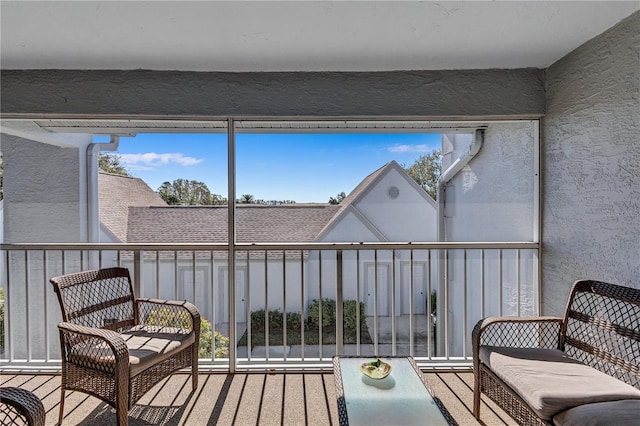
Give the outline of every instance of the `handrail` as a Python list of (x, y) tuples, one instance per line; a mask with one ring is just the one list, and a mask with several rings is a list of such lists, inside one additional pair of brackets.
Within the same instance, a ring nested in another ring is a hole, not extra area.
[[(382, 250), (405, 249), (538, 249), (540, 244), (536, 242), (347, 242), (311, 242), (309, 243), (235, 243), (235, 251), (260, 250), (341, 250)], [(225, 243), (94, 243), (13, 243), (9, 244), (0, 244), (0, 250), (126, 250), (161, 251), (186, 250), (205, 251), (209, 250), (222, 251), (228, 251), (229, 245)]]
[[(409, 352), (422, 364), (469, 366), (468, 324), (470, 319), (509, 309), (518, 315), (539, 314), (537, 262), (541, 244), (536, 242), (344, 242), (272, 243), (27, 243), (1, 244), (3, 271), (0, 284), (5, 288), (5, 327), (7, 339), (2, 365), (33, 369), (56, 364), (57, 350), (49, 336), (55, 335), (56, 310), (49, 307), (47, 278), (52, 275), (114, 265), (131, 268), (137, 284), (136, 293), (176, 299), (197, 299), (215, 331), (232, 342), (227, 356), (207, 355), (201, 361), (202, 365), (212, 369), (249, 370), (265, 365), (285, 369), (328, 362), (330, 355), (348, 350), (360, 354)], [(350, 322), (357, 335), (340, 326), (335, 329), (335, 343), (326, 343), (324, 331), (325, 300), (335, 299), (334, 313), (337, 325), (356, 315)], [(270, 330), (272, 312), (282, 317), (281, 344), (272, 339)], [(316, 299), (317, 331), (302, 326), (312, 317), (309, 308)], [(432, 305), (435, 292), (448, 308), (438, 310), (437, 327)], [(253, 325), (253, 312), (264, 312), (264, 331)], [(440, 268), (455, 268), (445, 286), (440, 281)], [(299, 333), (288, 334), (289, 313), (300, 328)], [(229, 268), (229, 259), (240, 259), (235, 268)], [(343, 303), (354, 301), (347, 316)], [(229, 274), (230, 269), (239, 274), (240, 283)], [(256, 337), (262, 333), (267, 337), (261, 344)], [(360, 328), (366, 322), (365, 334)], [(246, 332), (246, 340), (239, 339)]]

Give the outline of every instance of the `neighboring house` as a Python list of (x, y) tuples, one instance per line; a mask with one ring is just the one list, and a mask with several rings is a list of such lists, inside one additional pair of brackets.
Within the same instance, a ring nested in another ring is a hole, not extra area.
[(127, 242), (127, 225), (130, 206), (167, 206), (166, 202), (145, 183), (142, 179), (99, 171), (98, 173), (100, 234), (100, 242)]
[[(340, 204), (341, 208), (314, 240), (324, 242), (392, 242), (411, 241), (430, 242), (437, 241), (437, 204), (404, 170), (397, 162), (391, 161), (364, 179)], [(344, 252), (343, 264), (344, 299), (356, 299), (356, 287), (350, 283), (360, 282), (360, 299), (365, 302), (367, 315), (377, 314), (382, 316), (410, 314), (425, 314), (429, 288), (435, 289), (437, 285), (437, 261), (429, 262), (427, 252), (414, 251), (413, 268), (407, 251), (379, 251), (376, 258), (373, 252), (362, 251), (356, 263), (355, 252)], [(394, 310), (391, 304), (395, 284), (396, 305)], [(410, 306), (410, 289), (412, 283), (414, 306)], [(317, 253), (310, 253), (310, 260), (317, 260)], [(310, 272), (313, 277), (316, 272), (311, 266)], [(313, 297), (318, 296), (311, 288), (310, 292)], [(374, 308), (375, 299), (379, 300), (378, 306)], [(376, 293), (383, 296), (376, 299)]]
[(340, 204), (341, 208), (314, 240), (323, 242), (376, 241), (437, 241), (436, 222), (437, 218), (436, 203), (404, 170), (397, 162), (391, 161), (364, 179)]
[[(365, 178), (339, 205), (323, 204), (289, 204), (273, 206), (238, 204), (236, 210), (236, 241), (242, 243), (291, 242), (300, 243), (323, 242), (362, 242), (437, 241), (437, 208), (433, 199), (409, 177), (399, 164), (393, 160)], [(132, 243), (228, 243), (227, 206), (168, 206), (139, 179), (101, 173), (99, 186), (102, 233), (108, 240)], [(238, 256), (236, 263), (236, 309), (238, 321), (243, 322), (247, 311), (266, 308), (300, 312), (303, 295), (306, 304), (318, 296), (335, 298), (336, 288), (335, 259), (323, 259), (323, 277), (319, 275), (319, 252), (311, 250), (302, 257), (299, 252), (287, 253), (284, 260), (287, 268), (285, 293), (282, 281), (283, 253), (269, 253), (266, 260), (263, 252), (252, 252), (248, 263), (246, 256)], [(216, 322), (226, 322), (228, 317), (227, 286), (228, 267), (225, 252), (204, 253), (175, 258), (167, 253), (144, 255), (141, 279), (141, 295), (155, 295), (156, 289), (149, 286), (159, 277), (159, 297), (195, 300), (206, 318), (215, 317)], [(368, 314), (373, 314), (374, 289), (389, 294), (392, 288), (392, 270), (397, 271), (396, 288), (399, 295), (396, 310), (397, 315), (409, 313), (409, 259), (400, 252), (393, 259), (390, 252), (380, 252), (377, 260), (378, 272), (374, 270), (376, 263), (372, 252), (361, 254), (359, 260), (361, 274), (359, 280), (355, 266), (355, 252), (344, 252), (344, 299), (355, 299), (358, 293), (355, 283), (359, 282), (361, 300), (365, 301)], [(426, 263), (426, 255), (417, 255), (414, 268), (414, 291), (422, 297), (416, 297), (413, 313), (425, 313), (428, 272), (436, 270)], [(390, 315), (392, 311), (388, 304), (379, 303), (378, 315)], [(392, 300), (390, 295), (382, 300)], [(377, 276), (378, 285), (373, 284)]]
[[(393, 160), (363, 179), (338, 206), (323, 203), (276, 205), (237, 204), (236, 209), (236, 242), (241, 243), (421, 242), (452, 241), (528, 241), (536, 235), (535, 182), (534, 129), (530, 121), (506, 125), (494, 124), (485, 130), (484, 141), (474, 159), (462, 168), (457, 167), (475, 142), (474, 134), (466, 132), (442, 135), (442, 171), (451, 178), (441, 184), (440, 206)], [(403, 250), (353, 251), (343, 250), (342, 257), (343, 299), (359, 299), (366, 304), (366, 316), (426, 315), (431, 292), (439, 294), (439, 318), (446, 314), (448, 332), (459, 335), (486, 312), (531, 315), (537, 302), (537, 255), (535, 251), (495, 250), (483, 251)], [(140, 296), (194, 300), (204, 316), (219, 325), (228, 322), (229, 312), (227, 243), (228, 239), (227, 206), (169, 206), (140, 179), (100, 172), (99, 183), (101, 233), (102, 241), (147, 244), (224, 244), (224, 250), (196, 252), (147, 252), (141, 257)], [(302, 254), (298, 251), (277, 252), (251, 251), (249, 258), (242, 250), (236, 253), (235, 281), (236, 321), (244, 323), (249, 312), (262, 309), (299, 312), (317, 297), (336, 299), (338, 274), (336, 252), (309, 250)], [(449, 353), (461, 354), (465, 346), (461, 339), (450, 339)], [(113, 261), (135, 270), (132, 257), (117, 259), (114, 251)]]

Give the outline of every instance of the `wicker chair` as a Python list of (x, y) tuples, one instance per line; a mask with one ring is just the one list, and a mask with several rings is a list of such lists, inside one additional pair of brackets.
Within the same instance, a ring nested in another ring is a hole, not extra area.
[[(475, 380), (473, 413), (479, 420), (481, 393), (485, 394), (512, 416), (521, 425), (545, 425), (554, 424), (554, 418), (542, 418), (525, 401), (521, 395), (516, 392), (487, 365), (481, 361), (481, 347), (522, 348), (521, 357), (528, 349), (559, 350), (569, 358), (580, 362), (640, 390), (640, 289), (626, 287), (592, 280), (578, 280), (573, 285), (564, 317), (500, 317), (486, 318), (478, 322), (472, 334), (474, 372)], [(595, 421), (591, 424), (606, 424)]]
[(40, 399), (31, 392), (27, 390), (14, 387), (0, 387), (0, 425), (15, 425), (44, 426), (46, 413), (43, 405)]
[(49, 279), (53, 285), (62, 309), (63, 322), (58, 324), (61, 344), (62, 362), (61, 402), (59, 412), (59, 424), (63, 421), (65, 391), (70, 390), (80, 391), (100, 398), (115, 408), (119, 425), (128, 425), (128, 412), (137, 401), (158, 382), (177, 370), (191, 366), (192, 388), (196, 390), (198, 381), (198, 350), (200, 330), (200, 315), (193, 303), (135, 298), (129, 271), (125, 268), (109, 268), (65, 275)]

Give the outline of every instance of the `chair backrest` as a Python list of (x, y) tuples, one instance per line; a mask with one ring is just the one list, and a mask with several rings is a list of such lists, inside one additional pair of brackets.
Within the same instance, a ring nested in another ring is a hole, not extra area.
[(137, 317), (132, 284), (129, 272), (126, 268), (115, 267), (103, 269), (87, 271), (59, 276), (49, 279), (53, 285), (61, 307), (63, 320), (76, 324), (90, 327), (117, 330), (127, 329), (133, 326)]
[(631, 288), (597, 281), (580, 280), (575, 282), (567, 306), (561, 336), (561, 347), (569, 356), (640, 389), (640, 289)]

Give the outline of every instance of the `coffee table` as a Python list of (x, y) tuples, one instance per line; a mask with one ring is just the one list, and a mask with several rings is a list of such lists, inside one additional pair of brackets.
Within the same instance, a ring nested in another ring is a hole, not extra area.
[(405, 425), (422, 425), (445, 426), (449, 424), (433, 397), (423, 376), (412, 357), (379, 357), (392, 366), (391, 373), (386, 378), (377, 380), (368, 377), (360, 372), (359, 367), (364, 362), (375, 361), (375, 357), (334, 356), (333, 361), (334, 376), (336, 388), (340, 426)]

